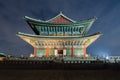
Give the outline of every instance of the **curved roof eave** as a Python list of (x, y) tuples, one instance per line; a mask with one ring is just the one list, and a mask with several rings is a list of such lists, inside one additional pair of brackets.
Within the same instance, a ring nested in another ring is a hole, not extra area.
[(65, 38), (63, 39), (68, 38), (85, 38), (94, 36), (99, 35), (99, 36), (102, 35), (100, 32), (90, 35), (82, 36), (43, 36), (31, 34), (21, 33), (23, 32), (18, 32), (18, 34), (16, 35), (20, 36), (18, 35), (23, 36), (29, 37), (40, 38)]
[(53, 26), (60, 25), (58, 26), (62, 25), (60, 26), (67, 25), (67, 26), (70, 25), (72, 26), (78, 24), (76, 25), (82, 24), (86, 24), (88, 22), (93, 22), (97, 19), (94, 17), (89, 19), (78, 21), (80, 22), (70, 23), (72, 22), (68, 23), (53, 23), (47, 22), (40, 20), (36, 20), (38, 19), (31, 18), (27, 16), (24, 17), (26, 21), (27, 21), (31, 24), (45, 25), (53, 25), (51, 26), (55, 25)]
[(28, 16), (24, 16), (24, 19), (28, 21), (30, 20), (31, 21), (41, 22), (45, 22), (45, 21), (38, 19), (32, 18)]

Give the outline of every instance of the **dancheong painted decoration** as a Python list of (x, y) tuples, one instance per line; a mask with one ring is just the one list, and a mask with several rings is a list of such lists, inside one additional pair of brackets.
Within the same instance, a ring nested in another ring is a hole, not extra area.
[(71, 19), (66, 16), (61, 12), (57, 15), (57, 16), (53, 18), (46, 21), (36, 19), (25, 16), (24, 18), (31, 28), (35, 33), (36, 34), (29, 34), (20, 32), (19, 31), (17, 35), (21, 38), (28, 43), (33, 46), (34, 50), (34, 55), (35, 57), (39, 57), (46, 56), (46, 57), (53, 56), (59, 57), (68, 56), (75, 56), (79, 57), (83, 56), (86, 57), (88, 56), (86, 52), (86, 48), (98, 38), (100, 37), (101, 33), (98, 33), (100, 32), (94, 34), (88, 35), (87, 34), (88, 31), (96, 19), (95, 17), (88, 19), (79, 21), (75, 21)]

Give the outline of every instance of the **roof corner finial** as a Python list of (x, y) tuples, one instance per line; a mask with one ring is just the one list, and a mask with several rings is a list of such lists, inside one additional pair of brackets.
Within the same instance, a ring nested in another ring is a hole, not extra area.
[(95, 16), (92, 17), (95, 19), (97, 19), (97, 17)]

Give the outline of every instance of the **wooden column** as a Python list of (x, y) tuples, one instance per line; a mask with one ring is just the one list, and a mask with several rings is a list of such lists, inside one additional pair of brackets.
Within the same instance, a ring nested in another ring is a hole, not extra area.
[(37, 48), (34, 47), (34, 56), (36, 56)]
[(72, 53), (71, 55), (73, 58), (74, 54), (74, 45), (73, 47), (74, 43), (73, 40), (71, 46), (72, 44)]
[(63, 36), (65, 36), (65, 27), (63, 27)]
[(48, 30), (48, 37), (50, 35)]
[(56, 35), (57, 37), (57, 33), (56, 31)]
[(55, 26), (55, 36), (57, 36), (57, 28)]
[(84, 48), (84, 57), (86, 57), (86, 47), (84, 46), (83, 50)]
[(66, 47), (64, 45), (63, 50), (63, 56), (67, 55), (66, 54)]
[(54, 48), (54, 55), (57, 56), (58, 52), (57, 48), (55, 46)]
[(71, 30), (71, 36), (73, 36), (73, 27)]
[(41, 35), (41, 32), (39, 32), (39, 35)]
[(71, 55), (73, 58), (74, 54), (74, 48), (72, 44), (72, 53)]
[(47, 45), (46, 50), (46, 57), (50, 56), (49, 55), (49, 47)]

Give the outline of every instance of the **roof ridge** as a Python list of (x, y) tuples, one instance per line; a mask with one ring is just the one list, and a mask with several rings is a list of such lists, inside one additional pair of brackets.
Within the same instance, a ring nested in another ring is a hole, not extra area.
[(72, 22), (77, 22), (73, 20), (63, 14), (61, 10), (59, 14), (58, 14), (54, 17), (50, 19), (46, 20), (46, 22), (48, 22), (60, 16), (62, 16), (67, 19), (71, 21)]

